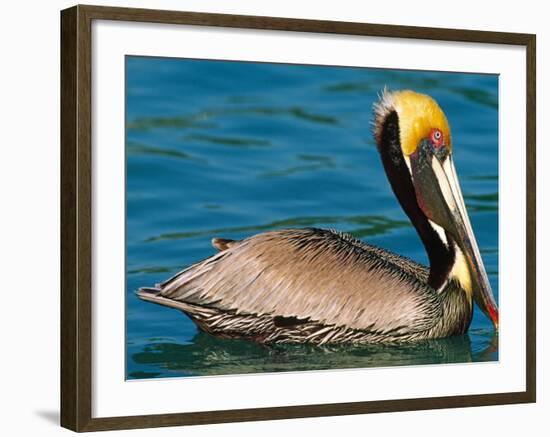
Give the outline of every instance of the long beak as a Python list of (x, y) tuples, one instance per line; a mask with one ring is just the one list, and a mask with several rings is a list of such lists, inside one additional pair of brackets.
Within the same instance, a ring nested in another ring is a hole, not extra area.
[(428, 218), (446, 230), (452, 237), (467, 261), (474, 299), (479, 307), (493, 323), (498, 330), (498, 310), (466, 209), (451, 155), (447, 157), (442, 161), (419, 144), (418, 150), (410, 158), (411, 170), (417, 198), (420, 206)]

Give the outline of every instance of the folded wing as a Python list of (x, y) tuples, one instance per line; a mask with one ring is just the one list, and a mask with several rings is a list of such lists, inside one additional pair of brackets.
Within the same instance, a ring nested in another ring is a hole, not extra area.
[(428, 273), (426, 268), (408, 259), (362, 242), (349, 235), (330, 230), (308, 228), (265, 232), (232, 244), (221, 252), (184, 270), (159, 286), (159, 296), (177, 301), (233, 311), (237, 314), (267, 315), (316, 321), (322, 324), (342, 326), (375, 332), (390, 332), (401, 335), (424, 331), (434, 326), (441, 316), (441, 305), (439, 295), (426, 284)]

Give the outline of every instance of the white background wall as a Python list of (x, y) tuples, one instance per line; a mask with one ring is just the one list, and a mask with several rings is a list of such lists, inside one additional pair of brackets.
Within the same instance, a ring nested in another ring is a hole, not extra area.
[[(3, 55), (0, 59), (0, 275), (2, 287), (0, 291), (0, 392), (1, 410), (0, 429), (3, 435), (61, 435), (69, 432), (58, 427), (59, 369), (59, 30), (59, 10), (73, 5), (71, 1), (51, 0), (47, 1), (3, 2), (0, 20), (0, 45)], [(460, 436), (469, 435), (548, 435), (550, 422), (549, 384), (543, 368), (549, 363), (548, 348), (541, 347), (550, 325), (543, 317), (550, 310), (545, 290), (550, 284), (545, 275), (547, 260), (543, 246), (549, 242), (544, 223), (549, 221), (549, 211), (545, 209), (549, 192), (542, 187), (548, 181), (543, 167), (550, 164), (543, 148), (546, 131), (543, 121), (550, 96), (545, 81), (550, 75), (547, 58), (547, 43), (550, 33), (545, 2), (526, 0), (508, 5), (501, 1), (486, 2), (466, 0), (447, 2), (398, 0), (373, 2), (344, 0), (325, 2), (314, 2), (281, 0), (257, 1), (190, 0), (186, 1), (152, 0), (98, 1), (94, 4), (306, 18), (537, 33), (538, 117), (538, 328), (538, 404), (279, 421), (131, 431), (124, 435), (160, 436), (179, 435), (199, 436), (236, 435), (356, 435)]]

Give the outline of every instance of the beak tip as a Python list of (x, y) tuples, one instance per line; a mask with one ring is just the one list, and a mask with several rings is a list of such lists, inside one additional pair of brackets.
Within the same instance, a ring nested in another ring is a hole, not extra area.
[(500, 330), (499, 329), (499, 312), (497, 308), (495, 307), (489, 307), (489, 316), (491, 320), (492, 321), (496, 331)]

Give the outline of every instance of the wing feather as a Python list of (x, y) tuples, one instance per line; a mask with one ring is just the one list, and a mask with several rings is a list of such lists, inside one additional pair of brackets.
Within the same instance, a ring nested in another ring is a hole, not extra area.
[(267, 232), (250, 237), (203, 261), (192, 266), (159, 285), (161, 296), (183, 302), (212, 306), (224, 310), (231, 310), (239, 314), (269, 315), (314, 320), (327, 325), (338, 325), (378, 332), (414, 333), (431, 328), (441, 316), (441, 303), (438, 294), (426, 284), (428, 273), (426, 268), (408, 259), (362, 242), (349, 235), (330, 230), (308, 228)]

